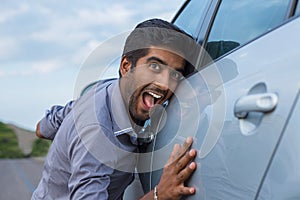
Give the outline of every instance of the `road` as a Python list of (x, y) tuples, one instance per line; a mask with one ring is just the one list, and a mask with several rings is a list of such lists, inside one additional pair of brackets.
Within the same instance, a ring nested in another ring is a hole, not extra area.
[(38, 184), (39, 180), (41, 176), (43, 165), (42, 161), (30, 158), (25, 159), (0, 159), (0, 199), (11, 200), (26, 200), (31, 198), (32, 193)]

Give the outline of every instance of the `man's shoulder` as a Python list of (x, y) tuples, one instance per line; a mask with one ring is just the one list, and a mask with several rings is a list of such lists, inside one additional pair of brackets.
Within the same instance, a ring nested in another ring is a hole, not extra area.
[(104, 80), (100, 80), (92, 89), (77, 100), (75, 105), (74, 105), (70, 116), (77, 129), (82, 129), (83, 127), (92, 126), (96, 125), (103, 124), (99, 118), (104, 118), (107, 124), (106, 118), (109, 117), (109, 107), (108, 109), (109, 102), (107, 102), (108, 98), (110, 92), (109, 89), (118, 83), (118, 79), (106, 79)]
[(97, 81), (93, 87), (94, 91), (94, 93), (100, 92), (104, 89), (111, 86), (112, 85), (118, 82), (119, 79), (115, 78), (111, 78), (109, 79), (104, 79)]

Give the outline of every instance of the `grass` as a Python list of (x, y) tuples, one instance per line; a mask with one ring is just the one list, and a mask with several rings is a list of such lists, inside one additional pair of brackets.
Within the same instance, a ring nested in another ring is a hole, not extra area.
[(17, 137), (14, 131), (4, 123), (0, 122), (0, 159), (3, 158), (18, 158), (33, 157), (37, 157), (46, 156), (49, 148), (51, 144), (51, 141), (42, 139), (38, 139), (38, 138), (33, 142), (32, 151), (29, 155), (25, 155), (19, 147)]
[(48, 150), (51, 144), (51, 141), (43, 139), (36, 139), (33, 144), (32, 151), (30, 155), (30, 156), (35, 157), (46, 156), (48, 152)]
[(5, 123), (0, 122), (0, 158), (22, 158), (25, 156), (18, 146), (18, 140), (13, 130), (4, 124)]

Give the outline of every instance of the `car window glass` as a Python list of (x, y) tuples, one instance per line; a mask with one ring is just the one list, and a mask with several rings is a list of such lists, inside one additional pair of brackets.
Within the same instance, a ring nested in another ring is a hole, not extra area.
[(295, 15), (300, 15), (300, 2), (298, 2), (297, 7), (295, 13)]
[(188, 3), (182, 11), (175, 20), (174, 23), (176, 25), (191, 35), (196, 38), (198, 30), (197, 29), (200, 21), (202, 21), (202, 19), (204, 16), (204, 10), (206, 6), (210, 1), (211, 0), (193, 0), (189, 2)]
[(215, 59), (223, 55), (229, 51), (239, 46), (244, 44), (281, 24), (285, 20), (289, 5), (289, 1), (285, 0), (278, 0), (268, 1), (267, 5), (265, 1), (259, 0), (246, 1), (228, 0), (223, 0), (220, 5), (212, 26), (206, 45), (206, 49), (210, 56)]

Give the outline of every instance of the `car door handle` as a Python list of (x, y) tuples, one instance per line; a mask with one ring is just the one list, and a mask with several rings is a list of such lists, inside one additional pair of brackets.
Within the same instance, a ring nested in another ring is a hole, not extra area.
[(239, 118), (240, 119), (246, 118), (249, 112), (258, 112), (267, 113), (272, 111), (276, 108), (278, 101), (278, 97), (276, 94), (272, 93), (264, 93), (260, 94), (255, 94), (247, 95), (242, 97), (237, 100), (234, 107), (234, 111), (235, 117)]

